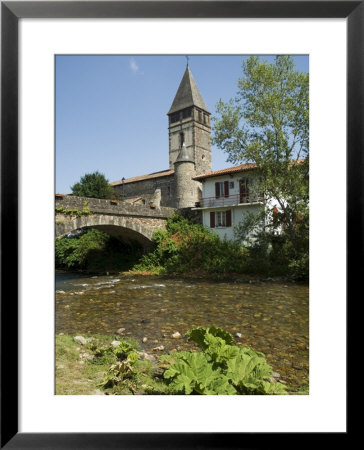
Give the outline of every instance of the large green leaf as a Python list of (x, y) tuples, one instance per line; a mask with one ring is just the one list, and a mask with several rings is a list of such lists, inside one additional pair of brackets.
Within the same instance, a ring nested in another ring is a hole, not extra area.
[(231, 334), (226, 331), (221, 329), (222, 328), (212, 326), (207, 328), (202, 327), (198, 327), (194, 329), (189, 331), (186, 333), (189, 337), (189, 341), (190, 340), (194, 341), (203, 351), (209, 346), (205, 341), (206, 335), (210, 334), (212, 336), (221, 338), (226, 344), (230, 345), (234, 344), (234, 340)]

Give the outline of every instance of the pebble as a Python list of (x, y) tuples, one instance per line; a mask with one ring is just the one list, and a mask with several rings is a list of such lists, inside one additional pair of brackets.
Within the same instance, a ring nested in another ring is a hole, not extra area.
[(172, 334), (172, 338), (176, 339), (181, 338), (181, 335), (178, 331)]
[(272, 377), (276, 378), (280, 378), (282, 376), (277, 372), (273, 372), (272, 375)]
[(151, 355), (145, 352), (139, 352), (139, 351), (137, 352), (140, 358), (140, 360), (155, 361), (156, 359), (157, 358), (153, 355)]
[(62, 290), (59, 290), (55, 292), (58, 294), (63, 294), (61, 295), (66, 294), (66, 292)]
[(124, 333), (125, 329), (126, 328), (120, 328), (115, 332), (120, 335)]
[(242, 333), (237, 332), (236, 334), (235, 332), (235, 337), (242, 338), (243, 337)]
[(91, 355), (85, 352), (86, 353), (81, 353), (80, 355), (80, 359), (82, 360), (86, 360), (90, 361), (94, 359), (96, 357), (93, 355)]
[(115, 340), (111, 342), (111, 346), (114, 348), (118, 347), (120, 343), (120, 341), (116, 340)]
[(87, 339), (82, 336), (75, 336), (74, 339), (74, 341), (82, 345), (86, 345), (88, 341)]
[(145, 343), (149, 340), (148, 339), (147, 337), (143, 337), (142, 342)]
[(160, 346), (152, 348), (152, 351), (163, 351), (165, 347), (162, 345), (160, 345)]

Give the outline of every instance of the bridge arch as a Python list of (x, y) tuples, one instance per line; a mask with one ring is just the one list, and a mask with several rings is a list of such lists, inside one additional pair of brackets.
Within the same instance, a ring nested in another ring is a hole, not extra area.
[(65, 236), (77, 230), (92, 228), (105, 232), (125, 243), (130, 245), (136, 242), (146, 249), (150, 249), (153, 247), (152, 238), (154, 232), (159, 228), (164, 228), (166, 220), (160, 219), (154, 219), (152, 221), (145, 218), (105, 215), (86, 215), (78, 217), (76, 216), (69, 216), (62, 214), (56, 214), (56, 239)]

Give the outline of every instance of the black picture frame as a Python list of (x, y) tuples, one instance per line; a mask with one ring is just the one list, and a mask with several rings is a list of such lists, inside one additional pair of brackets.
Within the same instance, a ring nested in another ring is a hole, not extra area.
[[(270, 443), (279, 434), (279, 447), (285, 446), (293, 434), (287, 434), (222, 433), (18, 433), (18, 396), (16, 375), (18, 371), (17, 337), (18, 333), (18, 304), (17, 299), (18, 271), (18, 21), (22, 18), (231, 18), (347, 18), (347, 181), (347, 304), (358, 286), (363, 272), (363, 198), (364, 98), (364, 1), (239, 1), (88, 1), (84, 2), (78, 1), (5, 1), (1, 2), (1, 221), (1, 449), (125, 449), (154, 448), (158, 449), (207, 448), (221, 449), (232, 448), (256, 448), (262, 445), (263, 439)], [(300, 437), (300, 444), (310, 437), (309, 432)], [(348, 436), (349, 428), (346, 433), (338, 433), (337, 439)]]

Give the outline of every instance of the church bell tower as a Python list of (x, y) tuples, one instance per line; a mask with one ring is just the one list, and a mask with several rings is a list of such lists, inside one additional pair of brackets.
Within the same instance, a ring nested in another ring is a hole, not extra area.
[(210, 114), (187, 64), (186, 69), (170, 109), (167, 114), (169, 118), (169, 166), (172, 171), (183, 146), (194, 162), (195, 164), (195, 176), (212, 171), (211, 158), (211, 137)]

